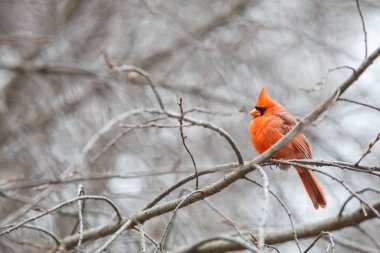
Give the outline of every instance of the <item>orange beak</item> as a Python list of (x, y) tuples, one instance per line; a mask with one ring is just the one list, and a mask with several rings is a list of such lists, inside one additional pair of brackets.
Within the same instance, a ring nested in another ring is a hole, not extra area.
[(261, 112), (255, 108), (249, 113), (249, 114), (254, 117), (256, 117), (261, 116)]

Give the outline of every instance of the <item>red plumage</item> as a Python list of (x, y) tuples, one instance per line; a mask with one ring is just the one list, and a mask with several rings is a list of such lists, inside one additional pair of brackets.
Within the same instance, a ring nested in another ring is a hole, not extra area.
[[(255, 117), (249, 125), (249, 132), (251, 141), (258, 153), (263, 153), (279, 140), (288, 132), (289, 132), (296, 123), (294, 116), (288, 112), (285, 108), (275, 101), (271, 99), (263, 87), (260, 94), (255, 108), (251, 111), (250, 115)], [(298, 134), (286, 145), (273, 155), (273, 159), (312, 159), (312, 154), (311, 148), (303, 134)], [(299, 167), (295, 167), (307, 193), (316, 209), (326, 206), (326, 199), (323, 190), (310, 170), (304, 169)], [(280, 165), (280, 168), (287, 169), (289, 166)]]

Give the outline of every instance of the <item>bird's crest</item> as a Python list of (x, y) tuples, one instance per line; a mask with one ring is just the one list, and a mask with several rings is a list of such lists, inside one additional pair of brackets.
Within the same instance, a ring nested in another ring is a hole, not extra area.
[(262, 89), (258, 98), (256, 105), (258, 107), (267, 108), (272, 106), (274, 102), (273, 101), (269, 96), (265, 88), (262, 88)]

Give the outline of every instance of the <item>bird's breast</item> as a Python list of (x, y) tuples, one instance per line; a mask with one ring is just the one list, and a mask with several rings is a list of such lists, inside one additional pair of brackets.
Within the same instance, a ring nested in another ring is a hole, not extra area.
[(260, 154), (264, 152), (277, 142), (281, 136), (278, 136), (278, 130), (276, 130), (275, 126), (272, 121), (270, 117), (258, 117), (253, 120), (250, 124), (249, 129), (250, 137), (251, 141), (258, 153), (260, 153)]

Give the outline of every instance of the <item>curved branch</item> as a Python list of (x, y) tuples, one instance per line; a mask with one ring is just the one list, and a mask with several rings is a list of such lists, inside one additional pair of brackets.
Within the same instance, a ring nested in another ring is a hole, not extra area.
[(230, 163), (232, 164), (228, 164), (215, 167), (207, 170), (203, 170), (197, 173), (199, 174), (193, 174), (181, 180), (172, 186), (170, 187), (159, 195), (148, 204), (146, 206), (143, 210), (149, 209), (155, 205), (161, 200), (172, 192), (177, 189), (181, 186), (194, 179), (198, 176), (200, 176), (212, 173), (226, 169), (231, 169), (236, 167), (239, 165), (236, 163)]
[(89, 199), (100, 200), (106, 201), (115, 211), (117, 215), (118, 221), (119, 222), (123, 221), (122, 220), (121, 214), (116, 206), (112, 201), (105, 197), (101, 196), (98, 196), (86, 195), (84, 196), (80, 196), (64, 202), (57, 205), (37, 215), (27, 219), (19, 223), (14, 225), (8, 229), (4, 230), (5, 231), (0, 232), (0, 237), (13, 231), (25, 225), (26, 224), (36, 220), (50, 213), (63, 207), (74, 203), (81, 200), (85, 200)]
[(157, 90), (155, 85), (152, 80), (150, 76), (146, 71), (141, 68), (136, 67), (131, 65), (118, 65), (113, 62), (108, 54), (104, 49), (102, 52), (106, 62), (109, 68), (114, 72), (134, 72), (144, 77), (147, 81), (152, 90), (157, 101), (159, 105), (162, 110), (166, 110), (163, 104), (162, 99)]
[[(378, 171), (380, 171), (380, 167), (373, 166), (369, 166), (357, 165), (354, 163), (345, 162), (341, 161), (332, 161), (322, 160), (294, 159), (286, 160), (286, 161), (296, 163), (302, 167), (302, 165), (312, 165), (320, 167), (321, 166), (328, 166), (335, 167), (343, 169), (351, 170), (357, 172), (362, 172), (377, 176), (380, 176), (380, 175), (373, 172)], [(276, 163), (276, 164), (282, 161), (283, 160), (279, 160), (272, 159), (268, 160), (268, 164)], [(262, 164), (265, 165), (267, 164)]]
[[(306, 238), (319, 235), (323, 231), (332, 231), (341, 229), (355, 225), (375, 217), (373, 212), (368, 212), (367, 216), (362, 212), (362, 208), (355, 209), (356, 210), (346, 214), (339, 218), (335, 217), (330, 218), (317, 222), (305, 224), (296, 227), (297, 234), (299, 239)], [(219, 253), (231, 251), (245, 250), (242, 246), (231, 242), (227, 242), (217, 238), (214, 240), (208, 239), (202, 242), (197, 243), (196, 247), (192, 246), (172, 251), (174, 253), (200, 253), (217, 252)], [(282, 243), (293, 240), (293, 229), (289, 227), (284, 229), (275, 229), (269, 230), (265, 239), (265, 243), (270, 245)], [(373, 204), (376, 210), (380, 211), (380, 201)]]
[[(295, 228), (294, 222), (291, 214), (288, 208), (282, 199), (275, 193), (270, 189), (268, 189), (271, 194), (271, 195), (275, 197), (286, 212), (289, 218), (291, 226), (293, 230), (293, 232), (294, 240), (298, 249), (300, 253), (302, 253), (302, 252)], [(263, 185), (262, 185), (254, 180), (251, 179), (247, 177), (245, 177), (246, 180), (253, 183), (258, 186), (263, 188)]]
[(355, 101), (348, 99), (343, 98), (339, 98), (338, 101), (342, 101), (351, 103), (359, 105), (370, 108), (375, 110), (380, 111), (380, 108), (364, 103)]
[[(345, 201), (342, 206), (338, 214), (339, 218), (341, 216), (346, 206), (350, 201), (351, 199), (355, 197), (352, 193)], [(375, 188), (368, 187), (363, 189), (355, 192), (357, 193), (355, 194), (360, 194), (365, 192), (368, 191), (374, 192), (380, 194), (380, 190)]]
[(239, 164), (242, 165), (244, 164), (244, 160), (238, 147), (234, 140), (232, 138), (227, 132), (220, 128), (208, 122), (203, 121), (194, 119), (190, 117), (186, 116), (176, 113), (168, 111), (164, 111), (153, 109), (147, 109), (144, 111), (154, 114), (165, 114), (172, 118), (180, 119), (181, 118), (185, 121), (195, 125), (210, 129), (216, 132), (226, 139), (227, 141), (231, 146), (235, 153), (237, 157)]
[[(60, 241), (57, 236), (53, 234), (53, 233), (49, 231), (44, 228), (38, 226), (28, 225), (24, 225), (20, 227), (41, 232), (47, 235), (54, 240), (55, 243), (57, 247), (60, 245)], [(13, 227), (14, 226), (12, 223), (11, 225), (3, 226), (3, 228), (9, 227)]]

